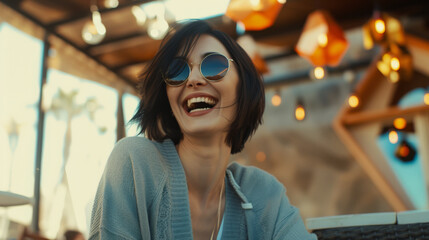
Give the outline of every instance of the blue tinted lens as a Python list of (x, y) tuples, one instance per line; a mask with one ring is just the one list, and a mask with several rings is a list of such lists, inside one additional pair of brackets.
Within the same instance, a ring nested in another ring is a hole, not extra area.
[(182, 83), (188, 78), (190, 71), (189, 67), (187, 63), (184, 59), (176, 58), (170, 64), (167, 70), (166, 75), (165, 77), (167, 82), (172, 85), (177, 85)]
[(208, 56), (202, 61), (201, 66), (201, 72), (204, 77), (209, 80), (219, 80), (225, 76), (228, 70), (229, 65), (229, 61), (228, 60), (225, 56), (218, 54), (213, 54)]

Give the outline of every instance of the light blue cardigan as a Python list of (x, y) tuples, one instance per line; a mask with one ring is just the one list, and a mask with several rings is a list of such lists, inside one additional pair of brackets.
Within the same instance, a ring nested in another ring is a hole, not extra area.
[[(153, 142), (143, 137), (131, 137), (123, 139), (117, 143), (109, 158), (95, 198), (91, 220), (90, 239), (101, 239), (105, 240), (118, 239), (193, 239), (186, 178), (182, 165), (172, 140), (167, 140), (162, 143)], [(271, 175), (255, 167), (245, 167), (235, 163), (228, 165), (226, 181), (226, 201), (222, 239), (277, 239), (298, 240), (317, 239), (315, 235), (307, 232), (297, 209), (290, 204), (286, 196), (284, 186)]]

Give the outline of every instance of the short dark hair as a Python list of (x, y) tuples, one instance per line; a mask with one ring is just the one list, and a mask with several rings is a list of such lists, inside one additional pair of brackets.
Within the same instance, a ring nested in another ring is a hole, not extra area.
[(231, 124), (229, 131), (226, 138), (226, 142), (231, 148), (231, 154), (240, 152), (243, 148), (245, 143), (261, 123), (265, 105), (264, 87), (261, 75), (256, 70), (251, 60), (244, 50), (227, 34), (211, 27), (207, 22), (200, 20), (192, 20), (182, 24), (177, 24), (168, 34), (164, 39), (158, 52), (144, 72), (139, 77), (140, 82), (138, 87), (141, 100), (138, 108), (131, 121), (138, 122), (140, 129), (140, 134), (144, 133), (147, 138), (157, 141), (162, 141), (169, 138), (177, 145), (184, 136), (175, 118), (172, 114), (171, 109), (166, 92), (166, 85), (161, 76), (176, 55), (187, 56), (201, 35), (209, 35), (220, 41), (228, 51), (236, 66), (239, 78), (239, 82), (237, 88), (237, 112), (235, 118)]

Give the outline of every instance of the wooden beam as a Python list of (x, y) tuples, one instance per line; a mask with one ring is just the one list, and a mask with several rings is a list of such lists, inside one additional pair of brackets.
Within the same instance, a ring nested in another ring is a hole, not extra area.
[[(76, 21), (86, 18), (90, 16), (91, 16), (90, 7), (89, 2), (87, 11), (80, 12), (75, 14), (74, 15), (49, 24), (46, 27), (50, 29), (53, 28)], [(135, 5), (142, 4), (153, 1), (154, 0), (136, 0), (128, 2), (124, 3), (121, 3), (118, 7), (114, 8), (100, 8), (99, 11), (100, 13), (104, 13), (116, 11), (121, 9)]]
[(429, 76), (429, 69), (427, 63), (428, 65), (429, 59), (429, 41), (420, 38), (412, 35), (407, 34), (409, 35), (406, 36), (407, 42), (407, 46), (412, 56), (413, 60), (413, 65), (415, 69), (428, 76)]
[(48, 33), (60, 39), (83, 54), (90, 59), (94, 60), (97, 63), (110, 71), (114, 74), (126, 84), (131, 87), (136, 89), (135, 82), (121, 74), (117, 72), (112, 71), (108, 66), (93, 56), (92, 56), (87, 52), (86, 52), (80, 47), (62, 35), (51, 28), (46, 26), (46, 25), (39, 20), (33, 16), (24, 11), (18, 7), (14, 5), (8, 1), (7, 1), (3, 3), (7, 6), (14, 10), (25, 18), (31, 21), (42, 28)]
[(343, 125), (340, 120), (340, 118), (336, 118), (333, 123), (333, 127), (339, 137), (348, 149), (358, 163), (367, 174), (372, 181), (380, 192), (385, 198), (389, 203), (395, 211), (403, 211), (408, 210), (411, 208), (398, 194), (394, 189), (391, 184), (384, 176), (378, 168), (359, 145), (358, 143), (349, 132)]
[(392, 123), (395, 118), (402, 117), (408, 121), (412, 121), (415, 115), (420, 114), (429, 113), (429, 105), (419, 105), (421, 106), (410, 107), (405, 109), (397, 107), (393, 107), (383, 110), (377, 110), (362, 112), (350, 113), (343, 116), (340, 120), (342, 123), (348, 126), (363, 124), (368, 123), (380, 122), (385, 123)]
[(415, 116), (414, 120), (415, 130), (417, 136), (418, 142), (418, 154), (419, 154), (422, 166), (423, 175), (425, 176), (426, 186), (427, 191), (428, 189), (428, 195), (429, 193), (429, 138), (429, 112), (424, 112), (426, 113), (419, 113)]

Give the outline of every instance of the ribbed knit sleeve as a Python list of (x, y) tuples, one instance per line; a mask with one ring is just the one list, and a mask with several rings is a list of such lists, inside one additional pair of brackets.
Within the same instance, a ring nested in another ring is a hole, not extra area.
[(283, 185), (275, 177), (260, 169), (253, 167), (245, 167), (234, 163), (228, 168), (232, 170), (237, 181), (241, 187), (240, 189), (243, 193), (253, 205), (253, 209), (246, 211), (246, 220), (248, 225), (249, 239), (301, 240), (313, 240), (318, 238), (314, 234), (310, 234), (306, 229), (302, 219), (297, 208), (291, 205), (286, 195), (286, 191)]
[[(140, 224), (147, 221), (147, 210), (137, 208), (137, 204), (135, 190), (135, 179), (129, 144), (125, 140), (117, 143), (109, 158), (97, 191), (94, 203), (91, 222), (90, 239), (101, 239), (105, 240), (114, 239), (150, 239), (149, 224)], [(146, 204), (140, 204), (140, 208), (146, 206)]]
[(279, 196), (278, 213), (276, 219), (275, 227), (273, 236), (272, 240), (316, 240), (317, 236), (313, 234), (308, 233), (306, 229), (302, 219), (297, 208), (291, 205), (287, 197), (283, 186), (281, 186), (282, 192), (283, 194)]

